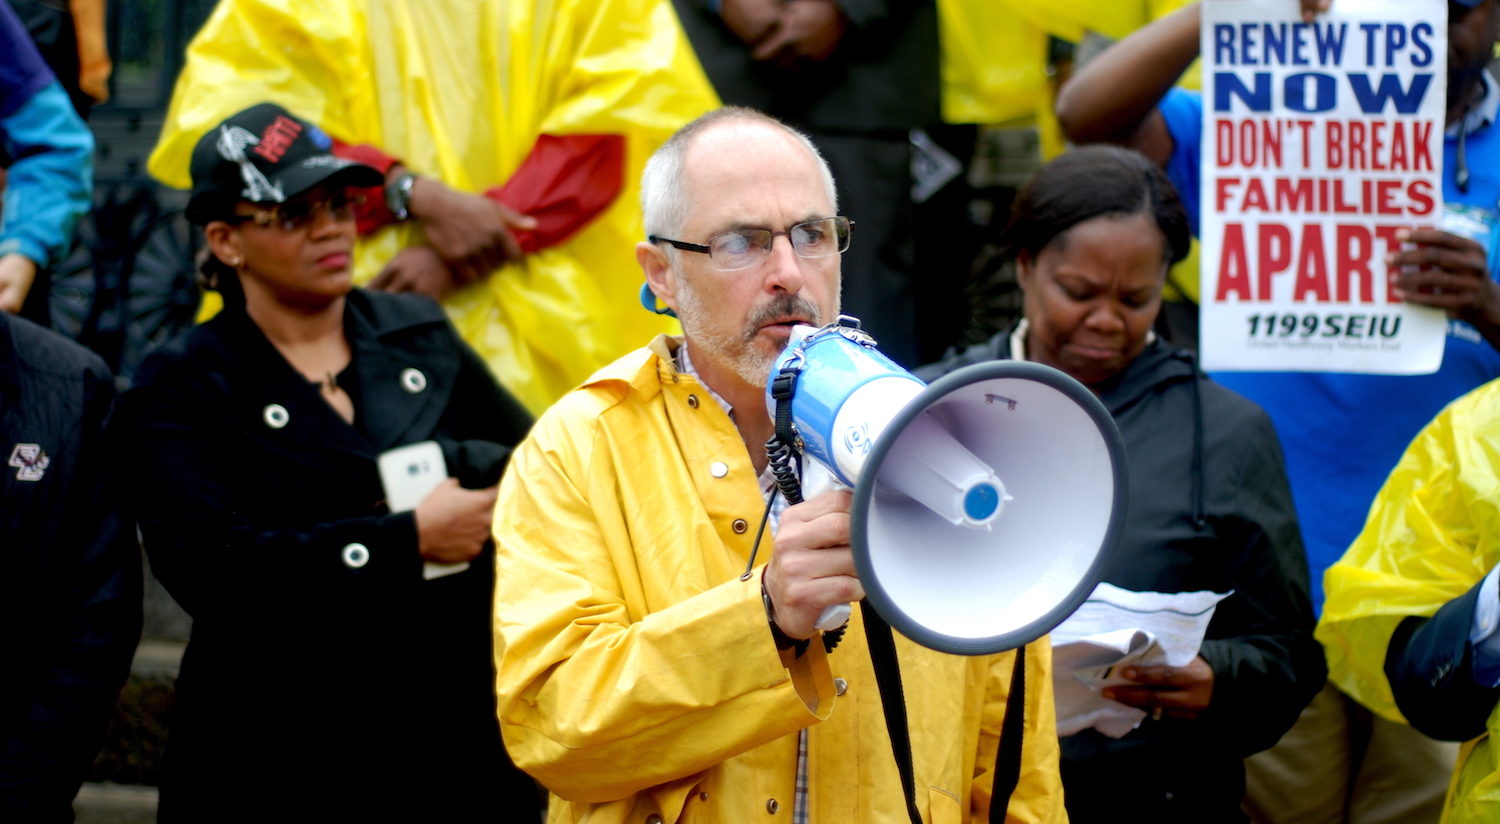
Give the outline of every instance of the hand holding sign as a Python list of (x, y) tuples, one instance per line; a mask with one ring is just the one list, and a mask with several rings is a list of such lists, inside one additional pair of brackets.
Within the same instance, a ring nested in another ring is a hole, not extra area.
[(1311, 23), (1316, 19), (1317, 15), (1328, 11), (1331, 7), (1331, 0), (1299, 0), (1302, 18), (1304, 22)]
[(1394, 293), (1407, 303), (1444, 309), (1450, 317), (1466, 321), (1475, 326), (1492, 344), (1500, 342), (1500, 285), (1490, 279), (1485, 247), (1474, 240), (1438, 229), (1417, 229), (1398, 233), (1397, 238), (1404, 244), (1401, 250), (1386, 257), (1387, 268), (1391, 271)]

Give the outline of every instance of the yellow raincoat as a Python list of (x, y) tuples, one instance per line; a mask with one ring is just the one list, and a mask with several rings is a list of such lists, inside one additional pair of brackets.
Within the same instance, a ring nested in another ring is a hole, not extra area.
[[(192, 42), (149, 170), (168, 185), (187, 188), (189, 159), (194, 142), (218, 121), (254, 103), (272, 99), (348, 143), (371, 143), (418, 172), (434, 175), (457, 189), (477, 193), (508, 180), (541, 134), (620, 134), (626, 138), (625, 184), (614, 204), (566, 243), (536, 253), (449, 299), (446, 307), (464, 338), (480, 352), (506, 387), (535, 411), (670, 322), (641, 311), (636, 296), (641, 280), (632, 249), (643, 236), (639, 203), (639, 176), (647, 156), (680, 125), (718, 104), (667, 0), (324, 0), (223, 0)], [(401, 225), (382, 230), (359, 244), (355, 279), (366, 283), (401, 248), (419, 239), (415, 226)]]
[[(497, 652), (501, 726), (510, 756), (552, 790), (551, 822), (745, 822), (792, 813), (798, 729), (809, 728), (809, 806), (812, 822), (905, 822), (905, 808), (858, 613), (840, 647), (826, 655), (816, 642), (801, 659), (777, 652), (767, 625), (757, 571), (741, 582), (764, 504), (749, 455), (731, 420), (697, 380), (675, 372), (669, 350), (677, 340), (661, 337), (649, 348), (621, 358), (549, 410), (513, 457), (497, 507)], [(930, 824), (984, 820), (1013, 654), (968, 658), (934, 653), (898, 638), (921, 810)], [(1064, 822), (1048, 645), (1043, 640), (1028, 647), (1025, 745), (1021, 778), (1009, 809), (1012, 822)], [(759, 552), (762, 562), (773, 548), (768, 534)]]
[[(1383, 669), (1387, 648), (1396, 626), (1407, 616), (1431, 616), (1447, 602), (1465, 594), (1500, 561), (1500, 382), (1491, 382), (1454, 402), (1416, 437), (1378, 494), (1362, 532), (1344, 556), (1325, 573), (1326, 604), (1316, 634), (1326, 649), (1332, 683), (1373, 711), (1393, 721), (1405, 723)], [(1460, 824), (1500, 821), (1500, 751), (1496, 747), (1500, 711), (1489, 716), (1486, 735), (1462, 747), (1443, 821)]]
[[(1020, 118), (1050, 115), (1052, 100), (1047, 65), (1047, 42), (1049, 35), (1078, 44), (1089, 31), (1118, 40), (1151, 21), (1179, 9), (1193, 0), (1057, 0), (1044, 4), (1023, 0), (937, 0), (942, 51), (943, 119), (950, 123), (996, 124)], [(1189, 73), (1196, 88), (1196, 72)]]
[[(1153, 20), (1170, 13), (1194, 0), (1059, 0), (1044, 4), (1026, 0), (938, 0), (941, 47), (942, 115), (945, 122), (989, 125), (1034, 120), (1041, 136), (1042, 159), (1050, 159), (1064, 151), (1065, 143), (1053, 113), (1055, 77), (1048, 73), (1048, 36), (1079, 43), (1090, 30), (1117, 40)], [(1198, 72), (1190, 70), (1184, 77), (1184, 86), (1197, 88)]]
[(942, 89), (942, 116), (946, 123), (996, 124), (1039, 115), (1051, 106), (1047, 73), (1047, 33), (1033, 24), (1015, 17), (1016, 0), (997, 0), (993, 2), (973, 2), (969, 0), (938, 0)]

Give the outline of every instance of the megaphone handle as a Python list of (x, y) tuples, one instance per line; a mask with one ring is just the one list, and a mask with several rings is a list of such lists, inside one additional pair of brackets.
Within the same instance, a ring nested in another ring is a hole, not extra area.
[(827, 607), (822, 611), (815, 625), (817, 630), (826, 632), (837, 629), (847, 623), (850, 617), (852, 609), (849, 604), (835, 604)]

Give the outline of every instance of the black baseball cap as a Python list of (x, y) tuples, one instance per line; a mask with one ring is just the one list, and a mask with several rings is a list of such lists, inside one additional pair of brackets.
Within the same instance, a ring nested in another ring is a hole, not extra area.
[(190, 166), (192, 189), (185, 216), (200, 225), (227, 216), (238, 201), (280, 204), (338, 175), (348, 186), (381, 186), (385, 177), (373, 167), (331, 154), (333, 141), (323, 130), (269, 101), (247, 108), (217, 125), (200, 139), (193, 150)]

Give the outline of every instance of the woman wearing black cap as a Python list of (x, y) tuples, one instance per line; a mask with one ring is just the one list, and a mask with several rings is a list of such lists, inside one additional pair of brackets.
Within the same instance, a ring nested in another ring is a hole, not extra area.
[[(352, 287), (353, 186), (380, 184), (378, 171), (330, 155), (327, 135), (272, 104), (261, 104), (225, 120), (194, 151), (190, 218), (203, 227), (209, 252), (204, 278), (226, 298), (224, 312), (153, 354), (143, 364), (124, 405), (140, 526), (155, 574), (195, 620), (178, 684), (161, 789), (161, 821), (353, 820), (373, 813), (399, 820), (463, 821), (538, 815), (535, 789), (504, 757), (495, 716), (490, 626), (493, 564), (488, 538), (494, 488), (511, 447), (528, 429), (530, 417), (492, 378), (435, 305), (425, 298), (364, 292)], [(405, 457), (381, 471), (380, 456), (425, 441)], [(416, 504), (410, 511), (390, 511), (403, 495)]]

